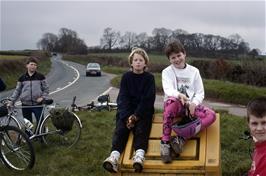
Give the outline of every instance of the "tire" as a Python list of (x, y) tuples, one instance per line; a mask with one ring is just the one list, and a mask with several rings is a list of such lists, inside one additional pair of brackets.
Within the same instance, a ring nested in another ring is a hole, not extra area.
[(77, 143), (80, 137), (81, 133), (81, 127), (82, 129), (81, 123), (78, 117), (74, 112), (75, 117), (72, 128), (70, 131), (65, 131), (58, 129), (53, 125), (52, 120), (50, 115), (47, 116), (42, 123), (40, 129), (41, 134), (46, 133), (46, 134), (42, 136), (43, 141), (46, 145), (51, 146), (60, 146), (68, 148), (70, 148)]
[(12, 115), (10, 116), (2, 117), (0, 120), (0, 124), (3, 126), (8, 126), (6, 125), (10, 126), (14, 126), (20, 129), (22, 129), (21, 125), (17, 119)]
[(4, 127), (0, 127), (0, 156), (3, 162), (7, 167), (11, 169), (20, 171), (33, 168), (35, 161), (35, 153), (32, 144), (26, 134), (18, 128), (17, 128), (13, 126), (2, 126)]

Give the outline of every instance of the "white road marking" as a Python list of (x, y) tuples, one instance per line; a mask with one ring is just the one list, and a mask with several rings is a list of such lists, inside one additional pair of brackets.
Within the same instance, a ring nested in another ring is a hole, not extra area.
[(68, 86), (67, 84), (66, 86), (61, 88), (58, 88), (54, 91), (49, 93), (51, 94), (48, 95), (51, 95), (65, 89), (70, 86), (74, 84), (80, 77), (80, 74), (78, 70), (74, 67), (62, 61), (60, 61), (68, 67), (74, 70), (76, 74), (75, 73), (76, 76), (72, 82), (68, 82)]

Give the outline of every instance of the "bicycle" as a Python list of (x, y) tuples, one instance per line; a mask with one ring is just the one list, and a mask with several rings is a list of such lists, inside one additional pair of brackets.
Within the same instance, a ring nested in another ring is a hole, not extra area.
[(3, 127), (1, 123), (0, 128), (0, 159), (4, 164), (6, 166), (11, 169), (19, 171), (23, 171), (24, 170), (33, 168), (35, 161), (35, 154), (33, 146), (28, 137), (23, 131), (18, 128), (14, 126), (12, 126), (4, 125)]
[[(80, 138), (81, 134), (82, 125), (80, 120), (78, 116), (73, 112), (70, 112), (74, 119), (70, 130), (59, 129), (59, 128), (55, 126), (54, 122), (51, 115), (51, 110), (56, 109), (56, 107), (52, 99), (47, 99), (49, 100), (44, 100), (41, 105), (29, 106), (14, 106), (14, 109), (28, 108), (39, 107), (43, 107), (40, 118), (37, 123), (35, 129), (33, 129), (29, 126), (25, 125), (24, 121), (19, 123), (22, 124), (22, 129), (25, 129), (26, 133), (28, 134), (31, 141), (40, 138), (42, 142), (48, 146), (63, 146), (67, 148), (71, 148), (73, 145), (77, 143)], [(16, 114), (13, 109), (13, 114)], [(68, 111), (67, 107), (65, 111)], [(19, 122), (18, 118), (17, 119)]]
[(0, 100), (0, 115), (1, 119), (0, 123), (4, 126), (5, 125), (14, 126), (20, 129), (22, 129), (20, 122), (18, 121), (16, 117), (18, 112), (13, 109), (7, 107), (7, 105), (10, 100), (7, 98), (3, 98), (5, 99)]
[(105, 94), (107, 95), (103, 95), (99, 96), (97, 100), (98, 102), (96, 105), (94, 101), (93, 101), (90, 103), (82, 106), (78, 106), (75, 102), (76, 100), (76, 96), (74, 96), (72, 102), (71, 106), (72, 108), (72, 112), (83, 111), (99, 111), (106, 110), (108, 111), (117, 110), (117, 103), (112, 102), (111, 103), (109, 94)]

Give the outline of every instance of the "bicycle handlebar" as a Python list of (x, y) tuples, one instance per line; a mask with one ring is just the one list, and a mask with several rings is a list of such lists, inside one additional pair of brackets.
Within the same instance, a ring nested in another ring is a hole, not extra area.
[(239, 137), (239, 139), (241, 139), (248, 140), (252, 138), (252, 137), (249, 131), (245, 130), (247, 131), (244, 131), (244, 136)]

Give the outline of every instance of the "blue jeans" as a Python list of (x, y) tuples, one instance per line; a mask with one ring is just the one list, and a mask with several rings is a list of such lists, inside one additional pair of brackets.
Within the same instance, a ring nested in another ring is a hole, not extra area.
[[(23, 117), (27, 119), (32, 122), (32, 113), (33, 113), (37, 121), (37, 125), (41, 117), (41, 112), (42, 114), (43, 107), (35, 107), (29, 108), (25, 107), (27, 108), (22, 108), (22, 111)], [(23, 106), (25, 106), (24, 104)]]

